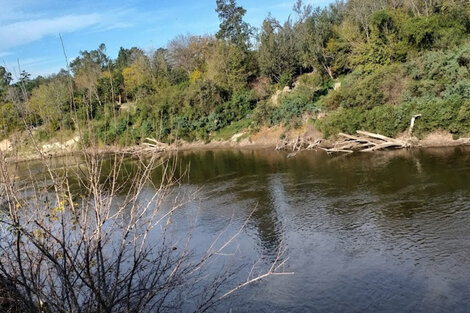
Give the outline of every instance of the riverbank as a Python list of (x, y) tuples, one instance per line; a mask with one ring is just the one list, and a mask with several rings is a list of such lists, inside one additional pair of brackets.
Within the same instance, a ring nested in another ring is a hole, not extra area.
[[(264, 127), (257, 132), (251, 134), (246, 131), (235, 134), (228, 140), (197, 141), (189, 142), (181, 140), (176, 143), (170, 144), (158, 149), (153, 149), (142, 144), (131, 146), (104, 145), (88, 148), (89, 152), (98, 153), (122, 153), (135, 154), (191, 151), (225, 149), (275, 149), (281, 140), (287, 141), (308, 138), (308, 140), (318, 142), (314, 149), (331, 149), (340, 143), (340, 138), (324, 139), (322, 134), (312, 125), (305, 125), (298, 129), (292, 129), (288, 130), (282, 126)], [(75, 154), (83, 150), (80, 144), (80, 137), (74, 136), (66, 140), (45, 143), (34, 149), (20, 146), (16, 146), (8, 140), (3, 140), (0, 150), (10, 162), (21, 162), (53, 157), (60, 157)], [(402, 134), (395, 139), (409, 142), (409, 148), (422, 148), (449, 147), (470, 145), (470, 138), (464, 138), (454, 139), (450, 133), (443, 131), (437, 131), (427, 135), (420, 139), (416, 137), (411, 137), (406, 134)]]
[[(331, 157), (321, 151), (299, 153), (294, 159), (287, 159), (286, 154), (268, 149), (239, 151), (234, 149), (180, 153), (176, 162), (176, 177), (185, 177), (174, 188), (172, 195), (188, 194), (197, 191), (197, 198), (182, 209), (185, 214), (172, 214), (169, 236), (184, 242), (193, 211), (197, 219), (194, 234), (194, 256), (204, 252), (221, 231), (230, 227), (227, 233), (242, 231), (238, 239), (242, 244), (230, 264), (254, 263), (263, 255), (278, 255), (278, 242), (284, 242), (289, 259), (288, 268), (295, 275), (275, 277), (241, 290), (242, 303), (236, 306), (241, 310), (305, 311), (317, 307), (335, 312), (349, 306), (360, 312), (395, 311), (406, 305), (417, 312), (424, 312), (437, 305), (444, 310), (463, 311), (468, 305), (467, 289), (463, 288), (469, 275), (470, 261), (466, 256), (465, 230), (470, 220), (470, 183), (468, 167), (470, 156), (469, 148), (404, 149), (389, 151), (378, 151), (373, 154), (357, 153), (344, 157)], [(18, 172), (25, 175), (47, 173), (41, 162), (18, 164)], [(135, 176), (137, 160), (128, 160), (123, 181)], [(146, 184), (146, 193), (160, 186), (161, 173), (156, 171), (151, 184)], [(51, 168), (62, 168), (68, 160), (56, 160)], [(237, 271), (236, 278), (246, 282), (247, 271)], [(281, 302), (266, 294), (266, 290), (274, 290)], [(121, 189), (124, 198), (129, 189)], [(76, 194), (87, 194), (84, 188)], [(228, 312), (229, 306), (218, 309)], [(441, 283), (452, 288), (440, 288)], [(362, 301), (351, 301), (351, 296)], [(436, 299), (436, 291), (441, 298)]]

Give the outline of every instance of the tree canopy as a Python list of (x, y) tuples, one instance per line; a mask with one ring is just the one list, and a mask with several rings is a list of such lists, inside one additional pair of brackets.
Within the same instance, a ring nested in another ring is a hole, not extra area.
[[(341, 132), (352, 132), (360, 128), (395, 135), (404, 129), (410, 116), (423, 113), (422, 125), (417, 125), (416, 131), (423, 134), (438, 128), (448, 130), (456, 136), (467, 134), (470, 117), (467, 106), (470, 95), (470, 53), (470, 3), (463, 0), (358, 0), (338, 1), (320, 9), (297, 0), (288, 19), (281, 22), (268, 14), (258, 32), (244, 20), (247, 11), (234, 0), (215, 0), (216, 12), (220, 20), (219, 30), (213, 35), (186, 34), (177, 36), (165, 46), (153, 51), (145, 51), (139, 47), (121, 48), (115, 59), (108, 55), (104, 43), (92, 51), (82, 51), (70, 64), (71, 72), (63, 70), (55, 75), (33, 78), (24, 70), (14, 82), (8, 70), (0, 65), (0, 104), (2, 137), (29, 127), (37, 127), (52, 136), (61, 130), (73, 131), (86, 126), (88, 139), (108, 144), (134, 144), (149, 136), (168, 142), (180, 138), (188, 140), (211, 139), (226, 128), (236, 131), (242, 125), (254, 131), (263, 125), (283, 124), (288, 127), (301, 125), (307, 114), (326, 136)], [(292, 92), (272, 100), (271, 96), (286, 86), (295, 87)], [(320, 111), (323, 118), (316, 118)]]

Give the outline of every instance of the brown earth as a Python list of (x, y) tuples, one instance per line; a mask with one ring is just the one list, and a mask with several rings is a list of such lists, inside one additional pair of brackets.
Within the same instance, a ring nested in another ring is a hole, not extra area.
[[(208, 143), (203, 141), (188, 142), (182, 141), (175, 145), (170, 145), (168, 150), (173, 151), (189, 151), (219, 149), (258, 149), (267, 148), (274, 149), (278, 143), (282, 138), (293, 139), (300, 137), (305, 137), (317, 139), (322, 139), (322, 134), (311, 123), (304, 123), (304, 125), (298, 129), (294, 129), (286, 130), (283, 126), (264, 127), (254, 134), (243, 133), (235, 134), (230, 140), (222, 141), (212, 141)], [(408, 138), (406, 132), (396, 137), (399, 139), (405, 139), (412, 143), (412, 147), (444, 147), (466, 145), (470, 145), (470, 138), (462, 138), (455, 140), (450, 133), (443, 131), (437, 131), (429, 134), (420, 140), (416, 137)], [(43, 145), (43, 156), (49, 157), (66, 155), (76, 153), (80, 151), (79, 145), (77, 143), (77, 137), (63, 143), (52, 143)], [(39, 153), (29, 152), (17, 153), (11, 146), (9, 140), (3, 140), (0, 144), (0, 153), (6, 154), (11, 161), (24, 161), (42, 158)], [(127, 151), (130, 153), (141, 150), (142, 146), (129, 147), (105, 146), (98, 149), (99, 153), (110, 153)], [(335, 146), (335, 140), (322, 140), (321, 147), (327, 148)], [(49, 148), (54, 146), (54, 150)]]
[(443, 131), (437, 131), (429, 134), (419, 141), (419, 146), (424, 147), (444, 147), (449, 146), (470, 145), (470, 138), (460, 138), (455, 140), (450, 133)]
[(12, 149), (12, 148), (10, 140), (6, 139), (5, 139), (1, 141), (0, 142), (0, 151), (4, 152), (9, 151)]

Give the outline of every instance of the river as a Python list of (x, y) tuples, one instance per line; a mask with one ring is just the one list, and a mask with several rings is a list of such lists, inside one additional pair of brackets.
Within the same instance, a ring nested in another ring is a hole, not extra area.
[[(248, 219), (247, 223), (232, 249), (233, 255), (228, 257), (235, 266), (244, 265), (238, 274), (239, 281), (243, 281), (250, 269), (249, 265), (260, 259), (260, 270), (275, 258), (279, 244), (283, 241), (288, 259), (286, 269), (294, 275), (273, 276), (247, 287), (228, 300), (221, 303), (217, 310), (239, 312), (470, 312), (470, 148), (459, 148), (408, 150), (337, 156), (329, 156), (322, 152), (304, 152), (289, 160), (284, 153), (267, 150), (223, 150), (188, 152), (178, 154), (178, 164), (190, 171), (177, 189), (196, 192), (197, 197), (184, 208), (189, 210), (173, 217), (175, 235), (187, 233), (188, 217), (196, 211), (197, 219), (193, 243), (204, 247), (229, 225), (228, 233), (234, 233)], [(159, 171), (154, 174), (154, 180), (159, 181)]]

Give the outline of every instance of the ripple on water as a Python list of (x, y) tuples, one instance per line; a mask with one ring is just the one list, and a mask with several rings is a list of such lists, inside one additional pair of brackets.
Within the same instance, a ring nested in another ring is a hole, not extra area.
[[(469, 312), (470, 301), (470, 149), (451, 150), (404, 151), (378, 154), (376, 158), (361, 154), (338, 158), (331, 158), (323, 154), (300, 154), (294, 159), (287, 160), (284, 155), (270, 152), (232, 152), (222, 151), (188, 154), (181, 157), (180, 162), (191, 163), (192, 176), (182, 188), (199, 189), (198, 197), (190, 206), (199, 208), (198, 225), (194, 233), (194, 241), (203, 248), (232, 221), (229, 232), (234, 233), (249, 219), (233, 251), (237, 252), (231, 261), (238, 265), (256, 261), (264, 255), (261, 264), (268, 264), (276, 254), (279, 243), (283, 240), (287, 248), (288, 270), (296, 273), (292, 276), (273, 277), (242, 290), (232, 303), (221, 304), (220, 311), (259, 312)], [(174, 217), (173, 224), (182, 226), (177, 229), (184, 234), (186, 214)], [(239, 282), (246, 279), (246, 271), (240, 271)]]

